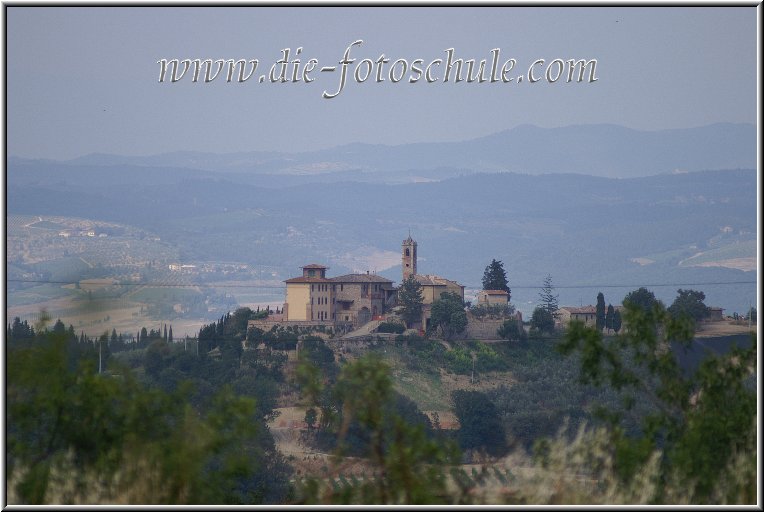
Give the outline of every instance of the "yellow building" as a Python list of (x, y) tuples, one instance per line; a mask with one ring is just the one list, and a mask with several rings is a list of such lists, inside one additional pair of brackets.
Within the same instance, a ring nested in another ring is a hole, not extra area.
[(331, 298), (331, 281), (324, 276), (328, 267), (317, 264), (311, 264), (302, 267), (304, 275), (286, 280), (286, 299), (283, 312), (285, 321), (332, 321)]

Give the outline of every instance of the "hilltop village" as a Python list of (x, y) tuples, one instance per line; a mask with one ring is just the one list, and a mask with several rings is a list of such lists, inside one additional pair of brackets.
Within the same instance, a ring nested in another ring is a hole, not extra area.
[[(396, 287), (391, 280), (371, 272), (348, 274), (333, 277), (326, 274), (330, 267), (312, 262), (302, 267), (302, 275), (286, 279), (286, 298), (281, 311), (269, 315), (267, 319), (252, 320), (249, 325), (267, 330), (276, 326), (310, 328), (314, 327), (331, 328), (334, 332), (343, 333), (363, 332), (370, 334), (379, 323), (387, 321), (404, 323), (400, 315), (399, 292), (402, 286)], [(409, 235), (401, 244), (402, 284), (412, 277), (421, 291), (421, 313), (417, 318), (405, 323), (408, 328), (423, 332), (431, 328), (432, 305), (446, 294), (458, 297), (463, 304), (465, 286), (455, 281), (438, 275), (417, 273), (417, 242)], [(482, 325), (490, 319), (478, 319), (468, 313), (468, 328), (463, 334), (495, 339), (497, 326), (510, 316), (522, 322), (521, 315), (509, 308), (509, 294), (503, 290), (482, 290), (477, 297), (478, 305), (497, 306), (496, 311), (511, 311), (511, 315), (501, 315), (502, 318), (493, 318), (490, 326)]]
[[(403, 329), (418, 333), (437, 332), (438, 325), (432, 321), (434, 305), (445, 298), (458, 302), (458, 311), (463, 314), (463, 326), (448, 333), (448, 338), (498, 339), (506, 337), (507, 323), (518, 325), (516, 332), (519, 337), (525, 336), (522, 314), (511, 305), (509, 291), (501, 289), (484, 289), (479, 291), (474, 304), (465, 303), (465, 286), (455, 281), (438, 275), (417, 273), (418, 244), (410, 235), (401, 243), (401, 285), (396, 287), (392, 280), (370, 272), (331, 276), (327, 274), (328, 266), (316, 263), (307, 264), (302, 267), (302, 275), (286, 279), (285, 302), (280, 310), (270, 311), (267, 317), (249, 321), (248, 325), (266, 331), (276, 328), (287, 328), (324, 331), (350, 338), (382, 333), (378, 328), (383, 323), (399, 325)], [(553, 313), (549, 315), (547, 329), (558, 329), (576, 320), (592, 328), (597, 324), (597, 307), (593, 305), (557, 307), (556, 298)], [(414, 280), (421, 298), (421, 306), (415, 316), (406, 318), (400, 296), (405, 283)], [(608, 318), (604, 323), (609, 332), (620, 330), (623, 305), (609, 306)], [(706, 320), (713, 322), (723, 320), (722, 308), (708, 307)]]

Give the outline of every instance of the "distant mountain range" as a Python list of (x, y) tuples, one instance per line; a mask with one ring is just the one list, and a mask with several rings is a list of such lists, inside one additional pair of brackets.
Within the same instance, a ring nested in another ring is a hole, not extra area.
[[(437, 143), (416, 143), (392, 146), (354, 143), (323, 150), (306, 152), (245, 152), (222, 154), (187, 151), (147, 156), (124, 156), (104, 154), (91, 154), (63, 162), (37, 160), (35, 164), (80, 167), (128, 166), (133, 167), (189, 169), (219, 173), (268, 175), (276, 186), (296, 184), (308, 178), (313, 181), (352, 181), (398, 183), (434, 180), (478, 172), (516, 172), (528, 174), (557, 173), (575, 173), (614, 178), (629, 178), (664, 173), (719, 169), (752, 168), (756, 167), (756, 127), (751, 124), (718, 123), (702, 127), (651, 131), (637, 130), (610, 124), (578, 125), (555, 128), (542, 128), (531, 125), (523, 125), (487, 136), (459, 142)], [(22, 159), (10, 158), (9, 163), (30, 163)]]

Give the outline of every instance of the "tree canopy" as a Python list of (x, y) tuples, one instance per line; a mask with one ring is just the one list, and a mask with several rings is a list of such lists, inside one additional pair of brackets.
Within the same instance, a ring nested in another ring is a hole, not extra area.
[[(506, 273), (502, 262), (492, 259), (491, 263), (486, 267), (482, 278), (483, 290), (501, 290), (505, 291), (509, 294), (511, 294)], [(508, 302), (510, 298), (508, 295)]]
[(604, 295), (600, 291), (597, 296), (596, 311), (596, 325), (597, 329), (601, 331), (606, 325), (606, 308), (605, 304)]
[(523, 341), (528, 337), (521, 323), (516, 319), (512, 318), (504, 321), (497, 331), (498, 336), (509, 341)]
[[(671, 345), (688, 347), (693, 341), (692, 319), (687, 316), (674, 317), (657, 300), (650, 309), (645, 309), (645, 303), (637, 300), (625, 301), (625, 320), (629, 326), (628, 331), (614, 340), (606, 340), (600, 331), (586, 327), (582, 322), (573, 322), (558, 349), (564, 354), (577, 354), (581, 359), (580, 377), (583, 382), (601, 386), (609, 386), (621, 392), (626, 408), (634, 406), (636, 392), (641, 390), (657, 411), (643, 418), (642, 436), (632, 437), (624, 435), (619, 414), (605, 411), (604, 415), (611, 424), (611, 442), (614, 446), (615, 466), (624, 481), (632, 479), (637, 469), (644, 466), (654, 454), (658, 454), (661, 477), (652, 500), (662, 502), (671, 501), (669, 486), (680, 484), (687, 487), (694, 503), (706, 503), (730, 498), (715, 495), (719, 482), (729, 478), (729, 471), (738, 471), (740, 464), (752, 464), (750, 457), (740, 459), (756, 437), (756, 391), (745, 386), (756, 367), (756, 343), (754, 337), (748, 349), (734, 349), (725, 356), (706, 358), (697, 371), (688, 375), (680, 368)], [(730, 483), (726, 493), (752, 495), (755, 487), (755, 470), (752, 477), (746, 470), (738, 482)], [(650, 297), (645, 293), (639, 293), (642, 298)]]
[(709, 315), (708, 307), (704, 304), (705, 296), (704, 292), (700, 291), (679, 289), (678, 294), (674, 301), (668, 309), (669, 313), (674, 316), (686, 316), (691, 318), (696, 322), (705, 318)]
[(422, 291), (422, 287), (413, 275), (410, 275), (401, 285), (398, 292), (398, 301), (403, 310), (402, 317), (408, 326), (420, 320), (422, 311), (423, 298)]
[(446, 339), (450, 339), (455, 335), (464, 331), (467, 325), (467, 318), (463, 302), (459, 294), (450, 292), (442, 293), (440, 298), (433, 302), (431, 312), (431, 324), (433, 328), (440, 327)]
[(507, 436), (504, 424), (495, 405), (485, 393), (477, 391), (458, 390), (451, 393), (454, 404), (454, 412), (459, 421), (460, 427), (457, 435), (461, 449), (481, 449), (494, 456), (504, 455), (508, 449)]
[(541, 307), (536, 307), (533, 312), (530, 322), (531, 332), (532, 334), (551, 333), (554, 331), (554, 318), (549, 311)]
[(652, 310), (654, 306), (660, 304), (662, 307), (662, 303), (655, 297), (654, 293), (641, 286), (640, 288), (628, 293), (625, 297), (623, 301), (624, 306), (631, 304), (642, 309), (646, 313)]

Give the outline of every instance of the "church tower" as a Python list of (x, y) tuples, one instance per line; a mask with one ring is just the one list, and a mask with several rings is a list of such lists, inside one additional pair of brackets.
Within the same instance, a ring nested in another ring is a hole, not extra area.
[(404, 281), (411, 275), (415, 275), (417, 272), (417, 242), (412, 239), (409, 232), (409, 235), (407, 239), (402, 242), (402, 276)]

